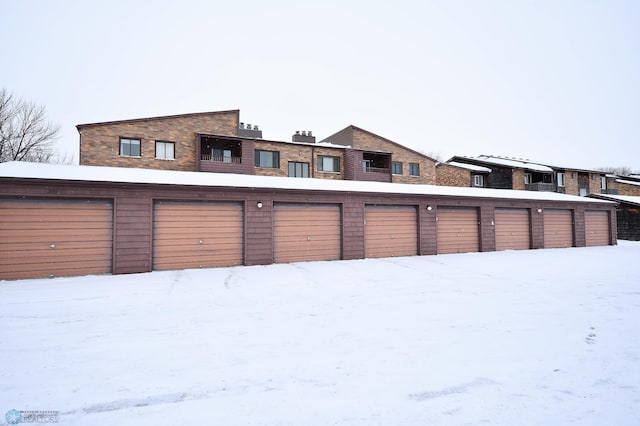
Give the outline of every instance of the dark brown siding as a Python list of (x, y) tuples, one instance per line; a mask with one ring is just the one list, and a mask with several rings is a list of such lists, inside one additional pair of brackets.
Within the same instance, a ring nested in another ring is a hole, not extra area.
[(115, 253), (113, 269), (115, 274), (125, 273), (146, 272), (151, 271), (152, 223), (152, 200), (145, 191), (131, 190), (117, 198), (115, 204), (115, 239), (114, 243)]
[(365, 254), (366, 258), (409, 256), (418, 255), (418, 226), (416, 206), (370, 206), (365, 207)]
[(112, 202), (107, 201), (63, 200), (42, 199), (38, 200), (0, 199), (0, 279), (34, 278), (112, 273), (113, 212)]

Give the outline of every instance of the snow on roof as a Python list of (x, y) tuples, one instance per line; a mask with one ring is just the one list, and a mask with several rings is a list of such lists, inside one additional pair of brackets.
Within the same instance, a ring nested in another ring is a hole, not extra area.
[(616, 179), (615, 182), (625, 184), (640, 186), (640, 181), (631, 181), (623, 179)]
[(516, 168), (521, 168), (539, 172), (552, 173), (553, 169), (547, 166), (531, 162), (527, 160), (521, 159), (482, 155), (471, 159), (474, 159), (488, 163)]
[(452, 161), (454, 162), (447, 162), (442, 164), (447, 164), (453, 166), (466, 169), (473, 171), (490, 173), (492, 170), (489, 168), (481, 166), (463, 163)]
[(15, 178), (105, 182), (202, 186), (304, 190), (319, 190), (349, 192), (427, 195), (438, 195), (468, 197), (557, 201), (572, 202), (595, 202), (610, 203), (607, 201), (549, 192), (526, 191), (463, 187), (453, 187), (417, 184), (383, 183), (379, 182), (262, 176), (224, 173), (192, 172), (94, 166), (63, 165), (21, 162), (8, 162), (0, 164), (0, 178)]
[(640, 196), (626, 196), (620, 195), (600, 194), (593, 194), (589, 197), (596, 197), (602, 199), (610, 200), (632, 204), (640, 206)]

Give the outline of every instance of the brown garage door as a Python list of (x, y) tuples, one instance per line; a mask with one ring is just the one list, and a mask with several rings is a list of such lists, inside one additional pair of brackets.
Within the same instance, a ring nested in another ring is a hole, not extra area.
[(479, 251), (479, 232), (478, 209), (474, 208), (450, 207), (438, 207), (437, 212), (437, 250), (439, 254), (453, 253), (474, 252)]
[(55, 276), (67, 276), (112, 273), (113, 212), (112, 203), (108, 201), (64, 200), (16, 200), (6, 199), (0, 201), (0, 279), (36, 278)]
[(497, 208), (495, 211), (495, 228), (496, 250), (510, 250), (529, 249), (531, 246), (529, 209), (515, 209)]
[(365, 210), (365, 254), (367, 258), (403, 256), (418, 255), (418, 237), (417, 214), (415, 206), (367, 206)]
[(154, 209), (153, 270), (162, 270), (230, 266), (241, 265), (243, 261), (243, 204), (237, 203), (190, 202), (156, 202)]
[(336, 205), (308, 204), (274, 204), (274, 262), (281, 263), (318, 260), (336, 260), (341, 258), (341, 220), (340, 207)]
[(586, 242), (586, 246), (601, 246), (610, 244), (610, 238), (609, 215), (607, 211), (585, 211), (585, 220)]
[(543, 218), (544, 222), (544, 248), (558, 248), (573, 247), (573, 237), (572, 210), (563, 210), (545, 209)]

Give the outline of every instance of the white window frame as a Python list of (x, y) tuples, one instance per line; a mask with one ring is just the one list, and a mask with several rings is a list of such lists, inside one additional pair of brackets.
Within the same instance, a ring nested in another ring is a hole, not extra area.
[(565, 187), (566, 183), (565, 174), (564, 172), (558, 172), (557, 175), (557, 186), (560, 187)]
[(606, 176), (601, 176), (601, 188), (602, 190), (606, 190), (607, 188), (607, 180)]
[(532, 180), (532, 174), (530, 173), (525, 173), (524, 176), (524, 184), (526, 185), (531, 184)]
[(484, 187), (484, 176), (482, 175), (477, 174), (473, 175), (474, 182), (474, 186), (477, 187)]
[[(155, 158), (162, 160), (175, 160), (175, 142), (159, 141), (155, 141)], [(170, 147), (170, 150), (166, 149)]]

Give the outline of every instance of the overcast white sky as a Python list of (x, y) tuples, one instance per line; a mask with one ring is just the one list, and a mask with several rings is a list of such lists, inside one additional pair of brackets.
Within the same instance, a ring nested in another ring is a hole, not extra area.
[(307, 2), (286, 0), (231, 2), (205, 1), (66, 1), (0, 0), (0, 86), (46, 106), (51, 120), (62, 124), (60, 150), (77, 155), (79, 139), (75, 124), (194, 112), (241, 109), (241, 121), (260, 125), (266, 139), (289, 140), (295, 130), (312, 130), (320, 139), (353, 124), (413, 148), (442, 156), (490, 154), (527, 158), (576, 167), (627, 166), (640, 171), (640, 0), (456, 1), (337, 1)]

